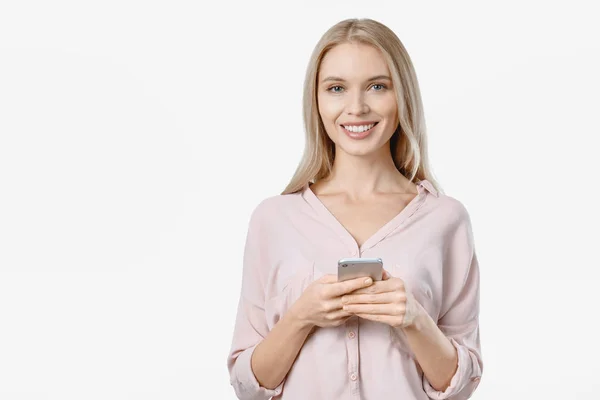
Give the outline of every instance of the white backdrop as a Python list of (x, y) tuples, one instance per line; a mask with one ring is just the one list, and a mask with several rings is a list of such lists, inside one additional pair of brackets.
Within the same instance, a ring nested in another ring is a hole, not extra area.
[(591, 1), (413, 2), (403, 1), (221, 2), (174, 1), (34, 2), (0, 2), (0, 398), (4, 400), (46, 399), (75, 400), (234, 399), (226, 364), (240, 286), (243, 244), (250, 213), (260, 200), (283, 190), (299, 161), (303, 144), (301, 101), (304, 72), (312, 48), (328, 27), (348, 17), (370, 17), (387, 24), (401, 38), (415, 64), (424, 100), (432, 166), (446, 193), (462, 201), (470, 212), (481, 269), (481, 335), (485, 374), (473, 399), (592, 399), (599, 394), (597, 309), (599, 304), (598, 212), (600, 163), (597, 154), (600, 71), (598, 12)]

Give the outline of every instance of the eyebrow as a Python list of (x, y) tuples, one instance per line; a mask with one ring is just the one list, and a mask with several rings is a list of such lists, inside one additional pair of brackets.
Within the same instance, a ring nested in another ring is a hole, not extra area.
[[(330, 81), (343, 82), (347, 81), (346, 80), (340, 77), (334, 76), (330, 76), (325, 78), (321, 81), (322, 83)], [(392, 81), (390, 77), (386, 75), (377, 75), (367, 80), (367, 82), (378, 80), (387, 80), (391, 82)]]

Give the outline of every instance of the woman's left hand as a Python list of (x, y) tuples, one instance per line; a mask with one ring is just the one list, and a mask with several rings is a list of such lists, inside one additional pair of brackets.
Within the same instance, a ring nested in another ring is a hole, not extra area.
[(385, 323), (393, 327), (400, 328), (405, 328), (411, 326), (415, 320), (424, 310), (411, 293), (407, 292), (404, 282), (402, 279), (391, 276), (388, 272), (384, 270), (382, 280), (374, 282), (371, 286), (354, 291), (342, 297), (343, 309), (362, 318), (374, 321)]

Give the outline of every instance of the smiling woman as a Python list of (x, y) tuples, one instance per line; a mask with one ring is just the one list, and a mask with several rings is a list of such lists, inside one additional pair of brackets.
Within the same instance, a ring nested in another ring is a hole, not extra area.
[(379, 50), (369, 45), (358, 43), (345, 43), (332, 48), (322, 59), (317, 80), (317, 99), (319, 106), (319, 114), (329, 138), (336, 146), (336, 150), (355, 155), (386, 151), (384, 146), (391, 138), (398, 124), (398, 108), (388, 68)]
[[(428, 399), (468, 399), (476, 389), (483, 371), (479, 333), (479, 269), (469, 214), (460, 201), (442, 193), (428, 166), (426, 133), (419, 88), (410, 57), (396, 35), (386, 26), (371, 19), (350, 19), (332, 26), (315, 46), (306, 75), (303, 104), (306, 139), (304, 155), (284, 193), (267, 198), (253, 211), (248, 230), (243, 267), (242, 290), (228, 363), (231, 382), (239, 399)], [(382, 280), (374, 281), (365, 275), (351, 280), (337, 280), (337, 261), (344, 258), (381, 258), (385, 267)]]

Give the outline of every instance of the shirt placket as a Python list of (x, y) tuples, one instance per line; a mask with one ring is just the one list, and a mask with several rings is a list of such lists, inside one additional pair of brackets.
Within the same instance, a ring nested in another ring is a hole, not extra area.
[(350, 392), (353, 399), (360, 399), (360, 394), (359, 357), (359, 322), (358, 317), (355, 316), (348, 319), (345, 325), (346, 329), (346, 343), (348, 358), (348, 367), (347, 371), (348, 375)]

